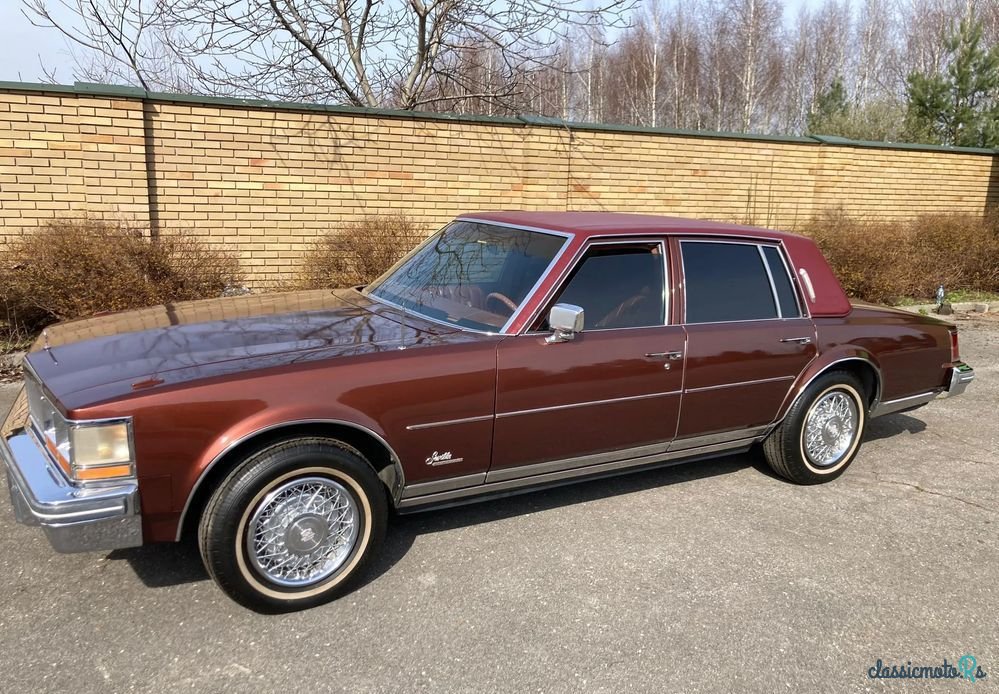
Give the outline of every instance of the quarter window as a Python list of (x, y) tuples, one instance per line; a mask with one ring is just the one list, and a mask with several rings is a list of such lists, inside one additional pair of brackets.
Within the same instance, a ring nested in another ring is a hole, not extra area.
[[(584, 308), (584, 330), (660, 326), (665, 322), (665, 275), (661, 244), (610, 246), (593, 246), (579, 263), (553, 303), (568, 303)], [(547, 329), (546, 315), (540, 329)]]
[(780, 251), (775, 246), (761, 246), (766, 258), (779, 302), (781, 317), (786, 318), (797, 318), (801, 315), (795, 295), (795, 291), (788, 273), (787, 267), (781, 258)]
[(771, 319), (779, 317), (774, 295), (763, 259), (756, 244), (683, 241), (681, 245), (684, 273), (686, 323), (700, 323)]

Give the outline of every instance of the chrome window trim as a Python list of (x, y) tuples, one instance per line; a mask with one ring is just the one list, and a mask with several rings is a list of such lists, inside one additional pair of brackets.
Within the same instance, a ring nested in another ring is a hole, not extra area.
[(630, 396), (589, 401), (584, 401), (573, 403), (497, 413), (496, 418), (498, 419), (550, 411), (554, 411), (621, 402), (649, 399), (682, 394), (680, 389), (671, 391)]
[(796, 318), (780, 318), (758, 319), (749, 319), (720, 321), (714, 321), (698, 323), (682, 324), (688, 326), (717, 325), (721, 325), (747, 323), (774, 322), (779, 321), (784, 322), (788, 322), (801, 319), (802, 317)]
[(457, 216), (452, 222), (458, 221), (488, 225), (542, 233), (556, 235), (571, 238), (576, 235), (572, 233), (552, 228), (541, 227), (489, 220), (465, 216)]
[[(388, 270), (361, 291), (365, 297), (430, 322), (461, 331), (490, 336), (507, 335), (510, 326), (526, 306), (537, 289), (560, 259), (574, 238), (573, 234), (566, 232), (490, 221), (465, 217), (457, 217), (415, 247)], [(433, 318), (412, 309), (400, 305), (387, 299), (371, 294), (368, 287), (395, 270), (454, 223), (459, 222), (470, 223), (528, 231), (566, 238), (553, 258), (539, 276), (538, 280), (526, 294), (516, 310), (502, 327), (495, 331), (487, 331), (463, 326)]]
[[(625, 331), (646, 330), (655, 330), (670, 327), (679, 328), (682, 326), (669, 324), (664, 325), (642, 326), (636, 326), (613, 328), (597, 328), (587, 329), (583, 332), (590, 333), (617, 332)], [(523, 333), (516, 336), (546, 336), (552, 333), (544, 331), (532, 331)]]
[(639, 244), (659, 245), (663, 268), (663, 321), (661, 325), (631, 326), (623, 328), (601, 328), (583, 329), (588, 333), (622, 330), (653, 329), (672, 325), (672, 308), (670, 298), (670, 279), (667, 238), (646, 234), (637, 236), (608, 236), (592, 237), (580, 247), (575, 255), (559, 275), (522, 329), (519, 335), (548, 335), (546, 331), (529, 330), (530, 326), (537, 322), (547, 306), (564, 286), (568, 278), (584, 259), (587, 252), (591, 247), (599, 245), (621, 245), (625, 246)]
[(493, 414), (484, 415), (454, 419), (408, 425), (406, 429), (410, 431), (414, 431), (432, 428), (469, 423), (493, 419)]
[(400, 458), (384, 437), (367, 427), (347, 420), (329, 419), (298, 419), (265, 426), (228, 443), (204, 468), (188, 494), (179, 518), (176, 533), (176, 540), (180, 541), (190, 504), (210, 471), (237, 446), (265, 433), (279, 429), (308, 424), (328, 424), (345, 426), (369, 435), (382, 445), (388, 452), (396, 476), (390, 491), (394, 502), (399, 502), (401, 492), (405, 487), (405, 473)]
[(731, 388), (736, 387), (792, 380), (797, 377), (793, 375), (786, 376), (774, 377), (762, 379), (758, 379), (740, 382), (729, 383), (693, 388), (685, 388), (683, 393), (692, 393)]
[(772, 296), (777, 314), (777, 319), (782, 319), (783, 315), (773, 276), (767, 259), (761, 244), (757, 244), (756, 247), (765, 270), (771, 290)]

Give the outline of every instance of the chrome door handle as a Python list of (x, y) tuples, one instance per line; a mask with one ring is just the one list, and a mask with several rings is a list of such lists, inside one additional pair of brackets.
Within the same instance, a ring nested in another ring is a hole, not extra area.
[(650, 358), (665, 358), (671, 360), (677, 360), (682, 359), (683, 355), (683, 351), (667, 351), (669, 352), (647, 353), (646, 352), (645, 357)]
[(781, 338), (778, 340), (782, 343), (798, 343), (804, 345), (810, 344), (812, 341), (812, 337), (796, 337), (794, 338)]

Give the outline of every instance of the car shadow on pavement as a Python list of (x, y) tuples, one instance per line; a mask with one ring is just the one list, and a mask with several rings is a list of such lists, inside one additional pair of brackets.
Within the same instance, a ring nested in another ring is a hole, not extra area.
[(570, 484), (484, 501), (463, 506), (397, 516), (391, 526), (391, 532), (417, 535), (460, 528), (597, 500), (634, 493), (694, 480), (733, 473), (748, 467), (757, 467), (757, 458), (763, 459), (754, 449), (745, 453), (686, 464), (666, 464), (617, 475), (583, 481), (574, 481)]
[(190, 538), (177, 543), (162, 543), (112, 551), (106, 558), (110, 561), (126, 561), (145, 586), (154, 588), (167, 587), (202, 581), (209, 578), (202, 562), (196, 541)]
[[(769, 467), (757, 446), (748, 452), (691, 463), (647, 468), (611, 477), (581, 481), (537, 491), (497, 498), (467, 505), (391, 517), (383, 549), (374, 559), (357, 586), (362, 587), (388, 571), (407, 554), (418, 535), (450, 530), (612, 497), (625, 495), (694, 480), (734, 473), (749, 467), (764, 475), (783, 482)], [(196, 541), (191, 538), (175, 544), (160, 544), (113, 551), (106, 557), (112, 561), (126, 561), (146, 587), (166, 587), (203, 581), (209, 578), (201, 560)], [(871, 420), (864, 441), (887, 438), (905, 432), (915, 434), (925, 430), (925, 423), (904, 413)]]
[[(702, 478), (731, 473), (756, 464), (753, 452), (709, 460), (698, 464), (663, 467), (486, 501), (465, 506), (391, 517), (384, 545), (354, 589), (362, 587), (388, 571), (409, 551), (418, 535), (495, 521), (514, 516), (542, 511)], [(208, 580), (195, 539), (191, 538), (177, 543), (156, 544), (112, 551), (106, 558), (111, 561), (126, 561), (145, 586), (153, 588), (169, 587)]]
[(912, 434), (923, 432), (926, 428), (925, 422), (909, 415), (900, 413), (885, 416), (870, 420), (867, 427), (863, 441), (868, 442), (896, 436), (905, 432)]

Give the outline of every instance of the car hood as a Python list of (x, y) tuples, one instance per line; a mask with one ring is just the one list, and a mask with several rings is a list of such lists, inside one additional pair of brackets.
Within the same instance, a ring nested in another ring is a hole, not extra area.
[(436, 341), (457, 330), (427, 321), (372, 300), (355, 290), (319, 290), (236, 297), (172, 304), (59, 324), (48, 328), (36, 342), (28, 356), (29, 367), (67, 410), (163, 384), (216, 376), (252, 368), (280, 367), (301, 360), (351, 353), (361, 349), (388, 349)]

